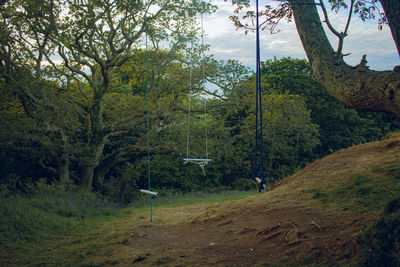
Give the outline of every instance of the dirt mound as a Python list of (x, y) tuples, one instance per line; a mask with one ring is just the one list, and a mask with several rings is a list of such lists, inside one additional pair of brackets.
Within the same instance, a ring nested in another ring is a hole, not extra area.
[(313, 194), (307, 193), (310, 188), (326, 188), (344, 181), (354, 174), (397, 161), (400, 155), (400, 138), (394, 137), (384, 141), (359, 145), (336, 153), (314, 162), (291, 177), (280, 182), (269, 191), (246, 199), (219, 204), (160, 209), (155, 211), (154, 222), (140, 225), (131, 230), (128, 244), (120, 254), (127, 256), (124, 264), (182, 266), (247, 266), (277, 263), (288, 265), (295, 263), (300, 265), (314, 263), (349, 262), (358, 252), (356, 237), (360, 230), (361, 223), (369, 214), (346, 213), (333, 209), (324, 208), (318, 200), (313, 198)]

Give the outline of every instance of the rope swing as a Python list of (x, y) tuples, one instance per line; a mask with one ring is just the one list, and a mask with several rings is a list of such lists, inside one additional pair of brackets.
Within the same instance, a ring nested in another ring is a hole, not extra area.
[[(267, 189), (264, 173), (264, 168), (263, 145), (263, 135), (262, 128), (263, 130), (262, 117), (262, 96), (261, 79), (261, 75), (260, 52), (260, 48), (259, 25), (259, 19), (258, 0), (256, 0), (256, 120), (255, 129), (256, 127), (255, 136), (254, 161), (254, 170), (252, 178), (258, 183), (260, 193), (263, 189)], [(260, 152), (261, 168), (261, 172), (258, 172), (258, 152)], [(258, 139), (260, 144), (258, 147)], [(259, 133), (258, 132), (258, 128), (260, 128)]]
[(148, 190), (142, 189), (141, 188), (140, 192), (148, 195), (149, 196), (150, 212), (150, 222), (152, 222), (153, 213), (152, 212), (152, 199), (159, 196), (157, 192), (155, 192), (151, 191), (151, 174), (150, 169), (151, 171), (150, 164), (150, 122), (149, 95), (149, 76), (148, 43), (148, 38), (147, 23), (145, 26), (145, 53), (146, 65), (145, 63), (146, 69), (146, 78), (145, 82), (146, 92), (147, 117), (146, 121), (147, 129), (147, 168), (148, 186)]
[[(190, 158), (189, 155), (190, 137), (191, 115), (191, 106), (192, 84), (192, 62), (190, 62), (189, 67), (189, 85), (188, 106), (187, 133), (186, 154), (186, 158), (183, 159), (185, 164), (189, 162), (198, 164), (201, 168), (204, 176), (206, 175), (204, 167), (212, 160), (208, 158), (208, 139), (207, 116), (207, 99), (204, 100), (204, 105), (205, 131), (205, 150), (206, 158)], [(201, 64), (202, 72), (202, 86), (204, 86), (205, 82), (204, 51), (202, 53), (202, 66)], [(201, 14), (201, 31), (202, 29), (201, 40), (202, 46), (204, 46), (204, 33), (203, 18), (203, 14)], [(193, 42), (192, 47), (193, 49)]]

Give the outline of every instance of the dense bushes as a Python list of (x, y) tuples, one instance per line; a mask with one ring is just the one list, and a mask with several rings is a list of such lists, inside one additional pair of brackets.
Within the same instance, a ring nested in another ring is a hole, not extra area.
[(385, 208), (385, 214), (374, 223), (368, 226), (364, 226), (360, 235), (357, 240), (362, 249), (362, 255), (359, 261), (360, 266), (400, 266), (400, 197), (398, 197), (388, 203)]
[[(273, 94), (263, 94), (263, 135), (264, 167), (268, 182), (273, 182), (281, 179), (291, 174), (297, 169), (302, 167), (307, 161), (310, 154), (319, 142), (317, 125), (312, 123), (309, 113), (306, 108), (304, 98), (297, 95), (281, 94)], [(255, 138), (255, 120), (253, 102), (255, 96), (251, 93), (238, 95), (237, 99), (233, 99), (229, 106), (234, 108), (225, 110), (225, 122), (226, 128), (224, 134), (220, 137), (222, 142), (219, 143), (214, 154), (224, 160), (217, 163), (230, 172), (230, 185), (235, 185), (237, 179), (250, 178), (253, 171)], [(260, 155), (258, 157), (258, 166), (261, 166)]]

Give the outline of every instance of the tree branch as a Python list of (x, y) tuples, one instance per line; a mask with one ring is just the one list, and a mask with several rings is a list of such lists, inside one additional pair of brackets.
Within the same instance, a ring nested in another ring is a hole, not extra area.
[(335, 28), (334, 28), (330, 22), (326, 8), (324, 4), (323, 0), (318, 0), (320, 1), (320, 5), (322, 9), (324, 15), (325, 21), (330, 31), (340, 39), (342, 38), (341, 32), (340, 34)]

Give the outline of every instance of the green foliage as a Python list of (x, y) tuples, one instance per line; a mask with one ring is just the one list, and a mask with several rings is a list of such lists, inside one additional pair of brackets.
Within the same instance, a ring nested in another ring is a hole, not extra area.
[[(387, 204), (385, 208), (386, 211), (385, 215), (378, 219), (376, 222), (369, 226), (364, 225), (361, 234), (358, 236), (357, 241), (362, 250), (362, 254), (359, 260), (359, 266), (400, 266), (400, 211), (398, 203), (400, 202), (400, 198), (398, 197)], [(394, 205), (397, 208), (393, 209)]]
[[(10, 137), (9, 143), (17, 145), (16, 152), (20, 152), (18, 146), (23, 140), (31, 147), (35, 146), (38, 152), (32, 160), (48, 173), (44, 176), (64, 181), (73, 180), (90, 191), (94, 183), (99, 187), (115, 168), (126, 162), (140, 160), (142, 151), (146, 148), (143, 144), (146, 123), (145, 74), (149, 69), (149, 81), (152, 128), (151, 136), (157, 135), (159, 123), (169, 123), (168, 113), (181, 104), (182, 89), (186, 89), (188, 69), (182, 62), (198, 59), (199, 55), (206, 47), (202, 45), (191, 46), (199, 36), (194, 17), (199, 13), (212, 13), (216, 8), (210, 4), (202, 1), (174, 3), (170, 1), (118, 3), (91, 1), (83, 3), (71, 1), (43, 1), (32, 9), (28, 0), (6, 2), (1, 7), (1, 30), (0, 61), (4, 63), (0, 68), (1, 93), (6, 92), (11, 104), (1, 104), (1, 110), (6, 109), (5, 115), (14, 115), (1, 117), (0, 121), (7, 120), (12, 127), (1, 129), (0, 133)], [(142, 37), (145, 33), (153, 48), (142, 51)], [(192, 80), (198, 91), (199, 74)], [(160, 49), (160, 43), (167, 44), (171, 49)], [(54, 56), (62, 60), (53, 63)]]
[[(172, 153), (167, 155), (154, 155), (152, 162), (152, 183), (157, 187), (161, 189), (166, 188), (174, 189), (182, 192), (199, 191), (205, 188), (213, 186), (212, 184), (208, 184), (210, 181), (210, 177), (204, 176), (202, 172), (200, 167), (196, 164), (189, 163), (185, 164), (183, 160), (183, 155), (177, 155)], [(207, 166), (206, 168), (208, 173)]]
[(325, 155), (346, 147), (370, 141), (378, 140), (384, 137), (388, 132), (396, 130), (400, 127), (400, 119), (392, 115), (382, 113), (368, 112), (360, 112), (346, 107), (330, 96), (320, 85), (313, 81), (311, 68), (306, 60), (295, 59), (287, 58), (268, 60), (262, 63), (262, 82), (266, 88), (270, 88), (271, 91), (279, 93), (287, 93), (304, 96), (306, 102), (307, 108), (310, 112), (312, 122), (318, 125), (320, 137), (320, 143), (313, 152), (314, 154), (313, 158), (318, 158)]
[(264, 128), (265, 138), (264, 145), (266, 169), (269, 176), (277, 178), (285, 177), (291, 174), (297, 169), (301, 168), (307, 161), (308, 156), (319, 143), (318, 135), (318, 126), (312, 123), (309, 113), (306, 108), (304, 101), (301, 97), (289, 95), (271, 95), (264, 104), (265, 116)]
[(96, 190), (108, 198), (118, 203), (125, 205), (130, 204), (134, 200), (140, 198), (140, 189), (145, 187), (145, 181), (146, 167), (144, 159), (140, 159), (134, 164), (126, 163), (121, 166), (117, 168), (111, 173), (109, 178), (104, 181), (96, 186)]
[(388, 202), (385, 207), (384, 212), (386, 214), (390, 214), (396, 212), (400, 210), (400, 197), (398, 197)]
[[(48, 100), (63, 111), (48, 116), (46, 109), (33, 111), (32, 117), (24, 111), (23, 101), (13, 96), (12, 88), (2, 88), (0, 105), (5, 112), (0, 117), (5, 126), (0, 127), (2, 135), (11, 137), (0, 140), (0, 148), (2, 196), (29, 189), (25, 185), (36, 182), (42, 177), (48, 177), (48, 181), (63, 181), (64, 173), (74, 184), (81, 184), (87, 172), (93, 172), (93, 189), (117, 203), (128, 204), (140, 197), (139, 188), (148, 188), (146, 129), (145, 51), (138, 49), (132, 51), (132, 57), (113, 72), (113, 82), (102, 97), (101, 122), (103, 126), (94, 131), (92, 117), (82, 111), (79, 116), (69, 97), (73, 97), (90, 111), (92, 103), (90, 99), (94, 97), (90, 84), (80, 81), (71, 82), (68, 94), (60, 94), (49, 81), (44, 88), (48, 91)], [(207, 191), (217, 188), (244, 190), (253, 190), (257, 188), (252, 180), (255, 136), (255, 101), (253, 76), (248, 76), (249, 70), (235, 61), (221, 62), (208, 57), (204, 65), (211, 81), (222, 86), (221, 92), (209, 92), (216, 98), (205, 98), (200, 94), (202, 87), (200, 66), (193, 63), (192, 72), (191, 118), (188, 122), (188, 86), (189, 68), (181, 62), (189, 55), (182, 53), (176, 53), (163, 49), (150, 49), (149, 54), (151, 59), (149, 67), (151, 80), (150, 113), (151, 186), (155, 189), (180, 192)], [(400, 124), (386, 115), (359, 113), (346, 108), (333, 99), (318, 85), (312, 81), (310, 67), (305, 60), (285, 58), (262, 62), (264, 154), (264, 166), (269, 184), (286, 177), (314, 159), (341, 148), (382, 137), (387, 131), (395, 129)], [(184, 164), (183, 159), (186, 155), (188, 132), (189, 136), (189, 157), (205, 158), (206, 131), (209, 157), (213, 160), (205, 168), (205, 175), (197, 164)], [(93, 144), (103, 138), (104, 146)], [(204, 102), (207, 101), (208, 113), (204, 114)], [(88, 164), (97, 157), (98, 162)], [(63, 166), (69, 172), (63, 173)], [(372, 189), (364, 188), (365, 192)]]
[[(274, 94), (263, 94), (263, 121), (264, 164), (267, 177), (270, 177), (268, 182), (273, 182), (289, 175), (306, 163), (307, 159), (307, 154), (311, 153), (315, 146), (319, 143), (317, 126), (311, 122), (309, 113), (306, 109), (303, 97), (286, 94)], [(244, 94), (242, 86), (242, 90), (237, 96), (231, 98), (224, 109), (219, 112), (224, 113), (224, 124), (225, 128), (220, 136), (222, 142), (217, 146), (216, 157), (221, 157), (224, 161), (226, 172), (230, 177), (243, 178), (248, 177), (252, 172), (255, 141), (255, 118), (254, 103), (255, 95), (250, 91), (251, 85), (245, 85), (248, 91)]]

